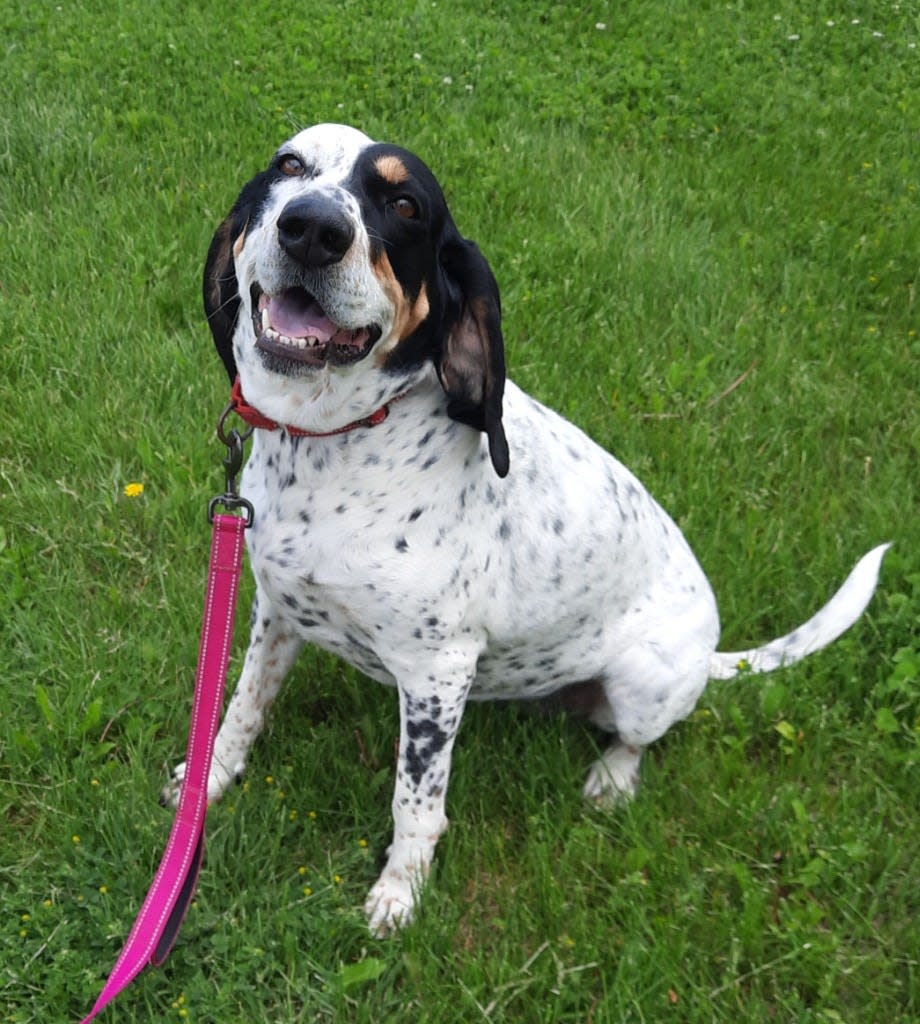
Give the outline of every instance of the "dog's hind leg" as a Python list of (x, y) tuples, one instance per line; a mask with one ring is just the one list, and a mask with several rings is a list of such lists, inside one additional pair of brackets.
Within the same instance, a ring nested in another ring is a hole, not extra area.
[(635, 796), (639, 781), (639, 766), (643, 750), (666, 732), (673, 723), (686, 717), (694, 707), (707, 682), (708, 648), (700, 647), (694, 655), (685, 648), (671, 659), (662, 644), (649, 642), (629, 650), (617, 659), (617, 663), (602, 682), (602, 690), (589, 713), (589, 718), (597, 726), (617, 737), (591, 767), (583, 791), (585, 797), (599, 804), (612, 804)]
[[(266, 714), (282, 683), (303, 645), (303, 641), (286, 622), (274, 613), (267, 599), (257, 590), (253, 606), (250, 640), (241, 675), (216, 738), (212, 763), (208, 779), (208, 802), (212, 803), (219, 799), (230, 785), (242, 776), (250, 747), (263, 728)], [(162, 799), (165, 804), (176, 806), (185, 772), (185, 762), (176, 767), (171, 781), (163, 790)]]
[(632, 798), (636, 793), (639, 781), (639, 767), (643, 748), (615, 740), (594, 763), (590, 769), (583, 790), (583, 797), (600, 805), (612, 804)]
[(599, 678), (572, 684), (547, 699), (546, 704), (550, 709), (558, 709), (586, 718), (595, 726), (610, 737), (610, 745), (591, 767), (583, 789), (583, 797), (600, 805), (612, 804), (633, 797), (637, 791), (642, 747), (625, 743), (618, 736), (614, 710), (606, 694), (604, 683)]

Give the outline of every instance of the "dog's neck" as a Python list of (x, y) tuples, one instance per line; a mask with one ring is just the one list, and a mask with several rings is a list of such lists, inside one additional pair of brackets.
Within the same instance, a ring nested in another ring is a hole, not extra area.
[(251, 427), (272, 431), (283, 429), (292, 436), (317, 438), (335, 436), (357, 429), (377, 426), (386, 420), (389, 414), (390, 405), (405, 397), (410, 392), (406, 389), (365, 417), (353, 421), (331, 431), (311, 431), (280, 423), (264, 415), (255, 407), (247, 403), (243, 395), (239, 376), (237, 376), (231, 389), (230, 404), (232, 411)]

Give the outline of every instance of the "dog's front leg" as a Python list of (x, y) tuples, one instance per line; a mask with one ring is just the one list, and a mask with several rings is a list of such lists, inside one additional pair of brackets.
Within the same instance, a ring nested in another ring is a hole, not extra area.
[(394, 832), (386, 866), (369, 894), (365, 907), (371, 932), (379, 936), (388, 934), (411, 919), (414, 905), (427, 876), (437, 841), (446, 828), (445, 801), (453, 746), (473, 676), (475, 660), (455, 665), (446, 672), (401, 678), (398, 685), (400, 706), (400, 741), (393, 809)]

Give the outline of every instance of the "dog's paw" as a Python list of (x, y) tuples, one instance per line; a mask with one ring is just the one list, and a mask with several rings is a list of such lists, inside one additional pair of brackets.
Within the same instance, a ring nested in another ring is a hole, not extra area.
[(635, 796), (638, 788), (639, 778), (638, 770), (642, 750), (623, 744), (614, 744), (591, 766), (583, 791), (584, 798), (601, 806), (610, 806), (627, 801)]
[(378, 938), (389, 936), (411, 921), (415, 904), (414, 888), (412, 883), (403, 873), (387, 869), (370, 891), (364, 907), (371, 933)]
[[(218, 801), (233, 782), (240, 783), (245, 767), (242, 762), (235, 766), (231, 773), (215, 762), (212, 767), (208, 777), (207, 798), (209, 805)], [(164, 806), (174, 808), (178, 806), (181, 791), (186, 772), (186, 763), (182, 762), (174, 768), (170, 782), (161, 790), (159, 803)]]

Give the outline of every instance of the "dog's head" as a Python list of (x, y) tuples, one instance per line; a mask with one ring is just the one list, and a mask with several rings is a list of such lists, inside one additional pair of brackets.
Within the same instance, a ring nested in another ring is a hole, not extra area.
[(301, 132), (280, 147), (269, 167), (247, 183), (211, 242), (204, 274), (205, 307), (217, 349), (232, 380), (239, 373), (246, 399), (271, 418), (306, 430), (329, 431), (366, 415), (402, 391), (433, 364), (447, 398), (447, 415), (486, 433), (493, 465), (502, 477), (508, 471), (508, 451), (501, 420), (505, 373), (498, 287), (479, 248), (459, 235), (435, 177), (417, 157), (397, 146), (376, 143), (357, 130), (339, 125), (319, 125)]

